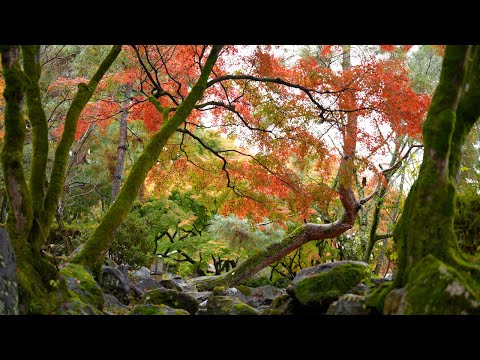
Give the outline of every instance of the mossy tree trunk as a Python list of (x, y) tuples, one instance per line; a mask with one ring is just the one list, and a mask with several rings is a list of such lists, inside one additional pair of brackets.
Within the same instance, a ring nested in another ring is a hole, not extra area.
[[(85, 106), (90, 99), (103, 76), (121, 51), (121, 46), (114, 46), (88, 84), (79, 84), (79, 88), (66, 116), (63, 134), (56, 151), (49, 183), (47, 187), (48, 124), (41, 100), (39, 84), (41, 72), (39, 46), (22, 46), (23, 71), (20, 65), (20, 46), (5, 46), (1, 48), (2, 67), (6, 85), (4, 95), (6, 101), (5, 112), (5, 136), (1, 154), (2, 166), (10, 208), (6, 225), (17, 259), (17, 272), (20, 306), (23, 312), (49, 312), (61, 298), (51, 298), (49, 281), (57, 279), (58, 273), (54, 266), (42, 256), (41, 248), (49, 234), (52, 222), (64, 184), (66, 167), (70, 148), (74, 140), (79, 116)], [(32, 143), (33, 147), (29, 181), (27, 182), (23, 167), (23, 148), (26, 132), (22, 109), (24, 93), (26, 95), (28, 116), (32, 126)]]
[[(379, 190), (377, 194), (374, 198), (375, 202), (374, 210), (368, 236), (368, 242), (363, 258), (363, 262), (369, 263), (372, 252), (376, 242), (380, 240), (377, 236), (377, 231), (380, 219), (380, 213), (383, 206), (384, 198), (387, 192), (387, 186), (381, 185)], [(397, 160), (398, 154), (400, 150), (400, 143), (397, 143), (393, 152), (391, 161), (389, 165), (390, 168), (394, 166)], [(385, 173), (385, 181), (387, 185), (392, 177), (395, 173), (395, 170)]]
[(171, 116), (168, 116), (171, 109), (163, 107), (155, 97), (151, 96), (149, 100), (163, 115), (163, 125), (157, 133), (152, 136), (132, 168), (115, 200), (108, 209), (101, 222), (78, 255), (72, 261), (84, 265), (93, 270), (98, 279), (100, 269), (106, 254), (112, 243), (115, 230), (119, 227), (126, 217), (148, 173), (157, 160), (168, 139), (186, 119), (190, 114), (196, 104), (202, 97), (205, 90), (209, 76), (217, 59), (222, 46), (213, 46), (197, 81), (188, 95)]
[(114, 201), (117, 195), (120, 190), (122, 176), (123, 176), (125, 160), (125, 155), (127, 148), (127, 125), (128, 111), (130, 103), (130, 99), (132, 90), (132, 83), (126, 84), (125, 96), (127, 100), (122, 107), (119, 122), (119, 130), (118, 149), (117, 156), (114, 173), (113, 175), (112, 186), (111, 200)]
[(394, 287), (403, 287), (407, 285), (412, 268), (428, 255), (432, 256), (458, 269), (460, 268), (478, 270), (478, 266), (467, 262), (464, 255), (458, 250), (453, 227), (455, 208), (456, 186), (464, 141), (470, 130), (480, 115), (480, 46), (447, 46), (443, 62), (440, 80), (433, 97), (423, 129), (424, 154), (418, 177), (411, 189), (405, 203), (403, 213), (394, 231), (394, 240), (397, 246), (399, 258), (397, 274), (394, 283)]

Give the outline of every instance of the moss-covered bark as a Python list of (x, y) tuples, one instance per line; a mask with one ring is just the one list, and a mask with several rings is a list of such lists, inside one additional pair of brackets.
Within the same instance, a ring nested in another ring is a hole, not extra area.
[(218, 56), (221, 46), (213, 46), (196, 84), (193, 87), (188, 95), (169, 119), (164, 118), (162, 127), (150, 140), (133, 166), (129, 174), (116, 199), (108, 209), (101, 222), (87, 242), (82, 250), (72, 261), (82, 264), (94, 270), (97, 276), (100, 275), (99, 270), (105, 256), (113, 241), (113, 236), (114, 232), (126, 217), (130, 208), (137, 196), (138, 192), (144, 181), (149, 171), (153, 166), (157, 160), (159, 155), (168, 139), (185, 120), (189, 116), (197, 101), (202, 97), (205, 90), (208, 78), (212, 70)]
[(433, 257), (454, 268), (476, 271), (480, 268), (476, 265), (467, 263), (457, 247), (453, 227), (456, 191), (455, 186), (461, 155), (461, 149), (466, 135), (480, 115), (480, 55), (478, 46), (447, 46), (443, 63), (440, 81), (433, 97), (423, 129), (424, 147), (424, 155), (419, 174), (406, 200), (403, 213), (394, 231), (394, 239), (397, 245), (399, 257), (398, 271), (393, 285), (398, 288), (408, 285), (412, 269), (427, 256)]
[[(49, 313), (69, 294), (64, 282), (60, 281), (56, 287), (52, 287), (50, 280), (58, 281), (58, 272), (50, 262), (42, 257), (40, 249), (48, 235), (58, 200), (64, 185), (65, 169), (69, 150), (74, 138), (79, 115), (95, 90), (99, 82), (121, 50), (121, 46), (115, 46), (99, 68), (88, 85), (80, 84), (78, 92), (67, 115), (65, 130), (56, 153), (49, 189), (45, 196), (46, 163), (48, 150), (48, 130), (46, 117), (40, 99), (39, 81), (40, 75), (39, 46), (22, 46), (24, 72), (20, 67), (19, 46), (14, 46), (1, 46), (2, 69), (6, 85), (4, 96), (6, 101), (5, 110), (5, 135), (1, 155), (2, 165), (10, 207), (9, 214), (6, 226), (17, 258), (17, 275), (19, 294), (19, 307), (21, 313)], [(25, 139), (26, 125), (22, 113), (22, 101), (26, 92), (28, 114), (32, 127), (33, 150), (29, 185), (25, 177), (23, 166), (23, 147)]]

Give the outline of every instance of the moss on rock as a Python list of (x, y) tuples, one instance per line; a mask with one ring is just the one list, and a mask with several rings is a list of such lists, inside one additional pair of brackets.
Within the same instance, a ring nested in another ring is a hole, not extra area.
[(384, 306), (384, 302), (387, 295), (388, 295), (392, 288), (393, 283), (389, 282), (387, 283), (383, 283), (378, 287), (374, 289), (371, 293), (367, 295), (365, 303), (365, 307), (372, 309), (375, 313), (379, 314), (383, 313)]
[(147, 292), (141, 297), (140, 303), (147, 304), (153, 304), (158, 305), (165, 304), (174, 308), (187, 310), (190, 314), (194, 315), (198, 311), (199, 303), (194, 297), (185, 293), (170, 289), (157, 288), (159, 289), (154, 289)]
[(189, 315), (189, 312), (183, 309), (178, 309), (172, 308), (164, 304), (157, 305), (151, 304), (144, 304), (140, 305), (136, 305), (128, 315)]
[(252, 307), (244, 303), (237, 298), (233, 297), (223, 296), (213, 296), (208, 299), (205, 315), (259, 315), (258, 311)]
[(95, 281), (92, 275), (81, 265), (71, 263), (62, 269), (60, 271), (60, 275), (64, 275), (69, 291), (74, 294), (73, 297), (78, 297), (79, 300), (93, 306), (100, 311), (103, 310), (104, 300), (102, 289)]
[(250, 296), (252, 293), (252, 289), (250, 287), (243, 285), (237, 285), (236, 287), (242, 294), (246, 296)]
[(330, 271), (322, 272), (302, 280), (292, 289), (293, 294), (300, 303), (305, 306), (317, 308), (321, 311), (326, 311), (329, 305), (334, 301), (338, 299), (360, 282), (364, 282), (369, 283), (371, 275), (369, 267), (362, 263), (346, 263), (339, 266), (333, 267)]
[(65, 302), (58, 308), (53, 312), (53, 315), (104, 315), (104, 313), (100, 311), (96, 308), (90, 304), (83, 301), (78, 298), (73, 298)]

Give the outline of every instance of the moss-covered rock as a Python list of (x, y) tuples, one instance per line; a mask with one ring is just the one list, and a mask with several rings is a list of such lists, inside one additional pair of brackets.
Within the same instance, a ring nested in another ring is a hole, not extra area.
[(359, 262), (346, 262), (339, 265), (332, 267), (327, 271), (312, 274), (303, 278), (297, 282), (295, 280), (291, 283), (294, 284), (289, 290), (293, 295), (301, 304), (310, 308), (316, 311), (325, 312), (330, 304), (346, 293), (356, 285), (361, 282), (368, 283), (371, 276), (371, 272), (367, 264)]
[(103, 294), (104, 296), (104, 309), (103, 309), (106, 314), (113, 315), (125, 315), (129, 313), (130, 309), (126, 306), (120, 302), (114, 296), (110, 294)]
[(211, 296), (208, 300), (206, 310), (204, 313), (206, 315), (259, 315), (259, 312), (255, 309), (239, 300), (238, 298), (226, 296)]
[(393, 283), (391, 282), (384, 282), (380, 284), (376, 288), (368, 294), (366, 298), (365, 305), (367, 308), (371, 309), (373, 313), (378, 314), (382, 314), (383, 312), (385, 299), (392, 289)]
[(262, 315), (292, 315), (296, 314), (299, 307), (298, 301), (287, 294), (283, 294), (274, 299), (274, 300), (270, 306), (263, 310)]
[(100, 311), (90, 304), (80, 300), (79, 298), (73, 298), (65, 302), (53, 312), (53, 315), (104, 315), (104, 313)]
[(190, 314), (194, 315), (197, 311), (199, 306), (199, 302), (193, 297), (185, 293), (169, 289), (159, 288), (148, 291), (144, 294), (140, 300), (140, 303), (145, 304), (153, 304), (158, 305), (165, 304), (174, 308), (187, 310)]
[[(89, 304), (101, 311), (104, 305), (104, 299), (102, 289), (95, 281), (92, 275), (81, 265), (71, 263), (60, 270), (60, 275), (65, 277), (68, 289), (75, 295), (77, 296), (79, 301)], [(71, 301), (73, 302), (72, 306), (68, 307), (73, 309), (78, 307), (75, 301)]]
[(450, 315), (480, 314), (480, 287), (465, 274), (448, 265), (431, 255), (427, 255), (411, 271), (405, 291), (403, 308), (396, 312), (402, 314)]
[(172, 308), (168, 306), (163, 304), (159, 305), (149, 304), (144, 304), (140, 305), (136, 305), (128, 315), (189, 315), (188, 311), (181, 309)]

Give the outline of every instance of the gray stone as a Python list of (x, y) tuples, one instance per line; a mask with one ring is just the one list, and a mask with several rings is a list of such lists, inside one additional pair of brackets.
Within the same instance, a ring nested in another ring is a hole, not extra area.
[(131, 292), (132, 296), (136, 299), (140, 299), (146, 292), (153, 289), (164, 288), (160, 283), (160, 282), (151, 278), (141, 278), (136, 284), (131, 287)]
[(18, 315), (18, 288), (16, 276), (16, 261), (14, 252), (10, 242), (8, 232), (2, 228), (0, 228), (0, 315)]
[(364, 308), (365, 297), (363, 296), (352, 294), (345, 294), (336, 301), (333, 302), (329, 307), (327, 311), (327, 315), (369, 315), (372, 310)]
[(159, 288), (163, 288), (165, 287), (160, 284), (160, 282), (150, 278), (142, 278), (137, 282), (133, 288), (134, 293), (138, 293), (139, 297), (143, 296), (144, 293), (150, 290)]
[(125, 278), (128, 278), (128, 272), (129, 266), (127, 265), (119, 265), (115, 267), (123, 274)]
[(107, 313), (115, 315), (119, 314), (123, 315), (128, 313), (130, 310), (128, 307), (118, 301), (113, 295), (103, 293), (104, 299), (104, 312)]
[(107, 266), (102, 266), (102, 281), (101, 285), (105, 293), (110, 294), (116, 297), (122, 304), (128, 305), (130, 301), (129, 292), (130, 294), (130, 286), (128, 277), (123, 274), (119, 269)]
[(150, 270), (145, 267), (142, 267), (132, 273), (133, 276), (137, 278), (150, 278)]
[(286, 290), (277, 288), (271, 285), (267, 285), (255, 288), (251, 288), (251, 293), (247, 297), (247, 304), (253, 307), (258, 308), (264, 308), (272, 304), (272, 303), (276, 297), (286, 294)]

